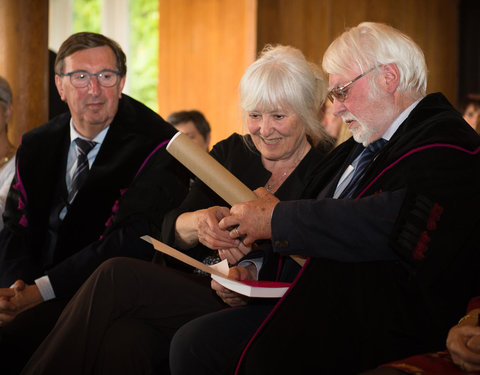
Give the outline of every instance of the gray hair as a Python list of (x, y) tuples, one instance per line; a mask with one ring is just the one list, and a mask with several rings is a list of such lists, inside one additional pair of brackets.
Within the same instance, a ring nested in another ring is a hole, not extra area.
[(64, 72), (64, 62), (66, 58), (76, 52), (92, 48), (107, 46), (113, 51), (116, 59), (116, 66), (120, 73), (121, 78), (125, 76), (127, 71), (126, 56), (121, 47), (117, 42), (101, 34), (89, 32), (79, 32), (72, 35), (63, 42), (58, 51), (54, 65), (55, 74), (60, 75)]
[(240, 105), (244, 120), (247, 112), (257, 109), (271, 109), (280, 106), (287, 107), (299, 116), (305, 127), (306, 134), (310, 136), (315, 144), (320, 140), (324, 140), (328, 138), (319, 118), (319, 114), (326, 95), (327, 86), (322, 76), (321, 70), (315, 65), (307, 61), (301, 51), (293, 47), (279, 45), (274, 47), (267, 44), (257, 60), (248, 67), (240, 82)]
[[(349, 29), (331, 43), (324, 55), (322, 66), (325, 72), (332, 74), (338, 74), (343, 75), (354, 70), (356, 65), (363, 73), (372, 68), (391, 63), (395, 63), (400, 73), (400, 81), (398, 90), (415, 99), (425, 96), (427, 84), (427, 69), (423, 52), (417, 44), (409, 37), (398, 30), (386, 24), (369, 22), (363, 22), (357, 26)], [(374, 76), (369, 80), (373, 82)]]
[(7, 80), (4, 78), (0, 76), (0, 101), (8, 105), (12, 102), (12, 93), (11, 88)]

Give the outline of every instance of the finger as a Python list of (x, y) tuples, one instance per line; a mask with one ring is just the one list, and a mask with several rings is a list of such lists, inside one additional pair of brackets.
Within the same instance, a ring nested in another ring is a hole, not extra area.
[(230, 230), (229, 234), (231, 238), (238, 240), (238, 244), (234, 247), (239, 247), (242, 242), (245, 236), (239, 227), (237, 226)]
[(251, 247), (249, 246), (250, 247), (245, 246), (243, 242), (236, 248), (244, 255), (246, 255), (251, 251)]
[(218, 224), (220, 229), (225, 230), (227, 230), (232, 227), (238, 226), (239, 222), (237, 217), (233, 216), (225, 216)]
[(26, 285), (23, 280), (17, 280), (12, 286), (13, 289), (17, 291), (21, 291), (25, 289)]
[(235, 264), (239, 262), (243, 257), (244, 256), (242, 252), (236, 248), (228, 248), (230, 249), (225, 249), (224, 251), (226, 254), (227, 259), (228, 259), (230, 264)]
[(232, 239), (228, 230), (224, 230), (219, 227), (217, 222), (213, 223), (215, 224), (210, 223), (211, 225), (210, 224), (201, 222), (203, 223), (199, 223), (198, 231), (199, 233), (199, 237), (202, 233), (203, 234), (207, 236), (210, 236), (220, 241), (231, 242), (232, 242)]
[(218, 250), (227, 248), (236, 247), (238, 244), (238, 240), (234, 240), (230, 239), (227, 243), (227, 241), (219, 240), (214, 237), (210, 236), (206, 236), (202, 235), (203, 236), (199, 236), (199, 242), (200, 242), (204, 245), (213, 250)]
[(0, 313), (11, 313), (15, 311), (16, 309), (16, 305), (9, 300), (7, 299), (1, 298), (0, 301)]
[(237, 267), (231, 267), (229, 270), (228, 278), (235, 280), (242, 280), (241, 275), (242, 277), (241, 269), (245, 268), (243, 267), (235, 266)]
[(219, 249), (218, 251), (219, 255), (222, 260), (226, 259), (230, 265), (231, 263), (232, 265), (231, 261), (232, 260), (231, 257), (230, 252), (224, 249)]
[(15, 294), (15, 290), (12, 288), (0, 288), (0, 298), (4, 297), (6, 298), (10, 298), (14, 296)]
[[(480, 336), (476, 335), (474, 336), (473, 336), (467, 341), (466, 346), (473, 352), (479, 355), (479, 360), (480, 358)], [(480, 359), (479, 362), (480, 364)]]
[(266, 189), (267, 188), (261, 187), (256, 189), (255, 188), (254, 193), (255, 193), (257, 197), (261, 198), (264, 197), (273, 195)]
[(235, 264), (237, 263), (237, 259), (233, 256), (230, 250), (223, 250), (223, 259), (227, 259), (228, 262), (231, 266), (231, 264)]
[(256, 239), (251, 236), (247, 234), (246, 234), (244, 238), (243, 237), (242, 242), (246, 247), (250, 247)]
[(230, 212), (230, 209), (226, 207), (215, 207), (214, 212), (217, 222), (219, 221), (226, 216), (229, 216)]
[(230, 265), (230, 260), (228, 259), (230, 254), (224, 249), (219, 249), (218, 252), (219, 256), (221, 260), (225, 260), (225, 258)]
[(225, 287), (213, 279), (211, 279), (211, 289), (213, 289), (218, 294), (227, 290)]

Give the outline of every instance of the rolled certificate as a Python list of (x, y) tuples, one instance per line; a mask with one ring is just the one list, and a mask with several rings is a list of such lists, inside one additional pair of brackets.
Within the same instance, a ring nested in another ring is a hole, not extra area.
[(168, 152), (193, 173), (223, 199), (231, 205), (256, 199), (256, 195), (252, 191), (230, 172), (204, 150), (194, 142), (185, 134), (178, 132), (170, 141), (166, 148)]
[[(256, 195), (252, 191), (230, 172), (204, 150), (190, 139), (187, 135), (177, 132), (166, 147), (167, 151), (201, 180), (222, 198), (231, 205), (256, 199)], [(302, 266), (305, 262), (304, 257), (294, 255), (289, 256)]]

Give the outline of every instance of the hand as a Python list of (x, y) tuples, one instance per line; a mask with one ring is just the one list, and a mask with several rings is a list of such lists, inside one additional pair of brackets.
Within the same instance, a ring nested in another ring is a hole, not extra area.
[(236, 264), (247, 254), (251, 251), (251, 247), (247, 247), (242, 243), (240, 243), (238, 247), (235, 248), (223, 249), (218, 250), (218, 253), (221, 259), (227, 259), (228, 263), (232, 265)]
[[(224, 287), (216, 281), (212, 279), (211, 284), (212, 289), (216, 291), (217, 295), (227, 304), (232, 307), (236, 307), (246, 305), (248, 302), (249, 298), (245, 296), (232, 291)], [(255, 266), (251, 265), (246, 267), (234, 267), (230, 268), (228, 278), (236, 280), (251, 280), (255, 279), (254, 272)]]
[(235, 247), (239, 245), (240, 241), (231, 238), (227, 230), (223, 230), (219, 228), (218, 224), (221, 219), (229, 214), (229, 209), (225, 207), (214, 206), (209, 208), (185, 213), (179, 215), (175, 223), (175, 245), (183, 249), (188, 249), (193, 247), (200, 242), (206, 246), (214, 250)]
[(469, 325), (456, 325), (450, 329), (446, 343), (451, 356), (454, 363), (464, 370), (467, 371), (480, 371), (480, 327)]
[(214, 206), (206, 209), (196, 211), (197, 219), (197, 230), (199, 242), (211, 249), (215, 249), (234, 248), (240, 245), (240, 240), (232, 239), (228, 230), (221, 229), (219, 226), (219, 221), (229, 214), (229, 209), (225, 207)]
[(0, 289), (1, 300), (0, 307), (1, 305), (0, 314), (0, 326), (11, 321), (20, 313), (44, 301), (36, 285), (27, 285), (21, 280), (17, 280), (11, 288), (6, 288)]
[(231, 238), (243, 238), (242, 241), (246, 246), (250, 246), (255, 241), (259, 239), (271, 239), (271, 219), (274, 208), (279, 203), (278, 199), (264, 188), (259, 188), (254, 191), (258, 198), (255, 200), (234, 205), (230, 210), (230, 215), (223, 218), (219, 224), (220, 229), (225, 229), (237, 226), (230, 233)]
[(11, 302), (11, 298), (15, 296), (15, 292), (13, 288), (0, 288), (0, 326), (6, 323), (12, 321), (15, 316), (15, 305)]

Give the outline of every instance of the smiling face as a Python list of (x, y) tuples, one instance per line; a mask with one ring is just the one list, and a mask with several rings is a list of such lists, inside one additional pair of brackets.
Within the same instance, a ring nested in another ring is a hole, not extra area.
[(263, 160), (270, 161), (295, 161), (302, 156), (306, 147), (309, 147), (305, 132), (305, 128), (299, 116), (287, 108), (278, 107), (274, 109), (268, 109), (249, 111), (247, 115), (246, 123), (254, 144), (257, 149), (261, 154)]
[[(383, 91), (381, 87), (377, 90), (373, 90), (368, 79), (361, 78), (348, 87), (346, 99), (342, 102), (337, 99), (334, 100), (333, 107), (336, 116), (341, 116), (344, 122), (348, 123), (348, 129), (351, 131), (356, 142), (361, 143), (366, 146), (373, 141), (380, 138), (395, 118), (393, 97), (386, 92)], [(339, 87), (352, 79), (360, 73), (354, 72), (347, 75), (331, 74), (329, 77), (329, 87)]]
[[(68, 104), (76, 130), (82, 135), (88, 138), (92, 139), (110, 124), (117, 112), (119, 99), (125, 83), (125, 77), (120, 77), (116, 85), (112, 87), (106, 87), (100, 86), (96, 77), (92, 77), (90, 82), (85, 88), (77, 88), (72, 85), (68, 76), (62, 76), (55, 75), (55, 82), (61, 98)], [(78, 51), (65, 58), (64, 63), (64, 73), (80, 70), (86, 71), (90, 73), (97, 73), (103, 70), (117, 70), (115, 55), (110, 47), (106, 46), (102, 46)]]

